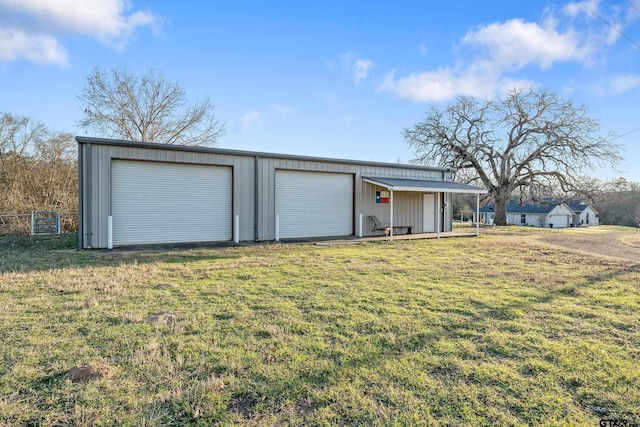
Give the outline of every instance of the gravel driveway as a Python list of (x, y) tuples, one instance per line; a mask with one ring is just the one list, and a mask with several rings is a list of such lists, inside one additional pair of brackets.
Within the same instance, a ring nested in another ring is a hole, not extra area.
[(580, 228), (573, 230), (569, 233), (564, 233), (542, 236), (539, 239), (540, 241), (564, 247), (602, 255), (632, 260), (640, 263), (640, 232), (634, 231), (628, 231), (634, 229), (623, 229), (621, 230), (596, 227), (588, 229)]

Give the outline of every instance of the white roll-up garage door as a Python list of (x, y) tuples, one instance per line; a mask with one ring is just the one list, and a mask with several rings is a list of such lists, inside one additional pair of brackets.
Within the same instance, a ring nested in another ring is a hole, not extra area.
[(281, 238), (336, 236), (353, 235), (353, 175), (349, 174), (276, 170), (276, 212), (279, 216)]
[(569, 215), (550, 215), (549, 218), (548, 222), (549, 224), (553, 224), (553, 228), (566, 228), (570, 226), (570, 219)]
[(228, 167), (151, 162), (147, 161), (112, 160), (112, 189), (113, 245), (216, 241), (230, 240), (232, 227), (232, 169)]

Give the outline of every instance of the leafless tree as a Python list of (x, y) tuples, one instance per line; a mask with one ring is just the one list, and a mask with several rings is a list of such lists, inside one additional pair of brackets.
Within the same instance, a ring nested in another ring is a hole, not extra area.
[(35, 210), (51, 210), (65, 212), (77, 212), (77, 164), (75, 156), (75, 142), (72, 134), (65, 132), (51, 131), (43, 124), (30, 118), (0, 112), (0, 213), (28, 213)]
[(570, 101), (561, 100), (555, 93), (543, 88), (534, 87), (527, 89), (513, 89), (505, 97), (491, 100), (482, 100), (472, 97), (460, 97), (452, 104), (443, 109), (433, 106), (425, 119), (404, 131), (404, 136), (409, 145), (414, 148), (416, 157), (413, 161), (457, 168), (462, 172), (471, 170), (479, 182), (486, 187), (496, 203), (495, 225), (506, 225), (506, 203), (517, 189), (535, 188), (539, 192), (545, 188), (560, 188), (564, 191), (571, 189), (574, 182), (597, 166), (614, 165), (620, 160), (619, 146), (611, 142), (612, 134), (605, 137), (599, 136), (600, 127), (597, 121), (588, 117), (584, 106), (576, 106)]
[(224, 133), (224, 126), (213, 113), (213, 105), (209, 98), (195, 103), (188, 103), (185, 91), (178, 83), (167, 80), (164, 76), (151, 69), (139, 78), (123, 68), (114, 68), (108, 73), (95, 67), (88, 77), (79, 99), (83, 102), (84, 118), (77, 123), (84, 129), (92, 129), (101, 136), (119, 139), (170, 144), (186, 145), (215, 146), (217, 141)]

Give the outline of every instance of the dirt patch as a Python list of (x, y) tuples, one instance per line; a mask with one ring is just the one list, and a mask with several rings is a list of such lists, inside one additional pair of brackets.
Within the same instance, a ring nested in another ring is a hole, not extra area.
[(640, 248), (640, 232), (637, 233), (633, 235), (631, 235), (626, 236), (623, 238), (620, 240), (626, 245), (638, 248)]
[(105, 364), (84, 364), (84, 365), (73, 367), (64, 375), (64, 379), (68, 379), (74, 382), (87, 382), (102, 379), (107, 379), (115, 377), (120, 372), (120, 368)]
[(539, 237), (540, 241), (568, 248), (595, 254), (624, 259), (635, 261), (640, 263), (640, 235), (636, 236), (633, 232), (627, 232), (602, 229), (599, 228), (594, 230), (583, 229), (578, 229), (565, 233), (560, 233)]
[(174, 284), (166, 283), (162, 283), (154, 286), (154, 289), (171, 289), (176, 287), (176, 285)]
[(147, 317), (146, 321), (150, 323), (161, 324), (174, 324), (181, 315), (181, 312), (167, 312), (161, 312), (153, 314)]

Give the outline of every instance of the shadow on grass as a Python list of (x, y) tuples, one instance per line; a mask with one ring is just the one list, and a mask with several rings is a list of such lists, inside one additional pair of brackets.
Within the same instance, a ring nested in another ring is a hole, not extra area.
[(551, 303), (559, 298), (575, 298), (580, 297), (582, 290), (592, 288), (598, 285), (629, 274), (640, 273), (640, 265), (634, 263), (634, 265), (622, 267), (598, 276), (587, 276), (580, 283), (567, 285), (552, 289), (540, 295), (529, 297), (510, 303), (501, 305), (498, 307), (476, 301), (471, 302), (480, 309), (481, 314), (476, 319), (480, 320), (486, 317), (490, 317), (496, 320), (510, 320), (519, 317), (518, 313), (523, 313), (528, 311), (535, 310), (538, 306)]
[[(0, 236), (0, 273), (46, 271), (69, 268), (113, 266), (132, 264), (165, 262), (170, 263), (196, 262), (203, 260), (229, 259), (238, 258), (239, 254), (229, 251), (221, 251), (212, 252), (211, 250), (231, 247), (230, 244), (167, 245), (162, 245), (128, 248), (124, 250), (77, 250), (77, 234), (62, 234), (60, 235), (34, 236)], [(198, 250), (208, 250), (200, 253)]]

